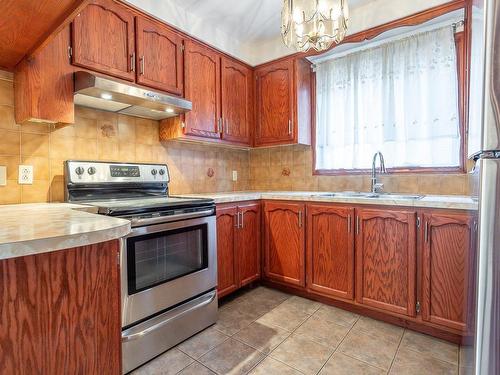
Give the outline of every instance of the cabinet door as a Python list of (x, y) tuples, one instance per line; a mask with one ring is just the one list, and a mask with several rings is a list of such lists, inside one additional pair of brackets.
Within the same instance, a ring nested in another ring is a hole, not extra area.
[(304, 226), (304, 210), (305, 206), (301, 204), (274, 202), (264, 202), (265, 221), (264, 226), (264, 246), (265, 276), (270, 279), (298, 286), (305, 286), (305, 246), (304, 239), (305, 235)]
[(257, 117), (256, 140), (256, 145), (277, 144), (283, 142), (288, 143), (294, 140), (294, 118), (293, 114), (294, 98), (293, 70), (294, 66), (293, 61), (289, 61), (281, 62), (267, 66), (256, 71), (257, 83), (256, 97), (257, 105)]
[(183, 92), (183, 50), (182, 52), (183, 41), (182, 37), (168, 28), (141, 17), (136, 17), (137, 53), (137, 82), (144, 85), (157, 89), (170, 92), (181, 96)]
[(307, 206), (307, 286), (310, 290), (335, 297), (353, 300), (354, 296), (354, 235), (353, 231), (354, 213), (354, 208), (328, 206), (311, 204)]
[(239, 205), (240, 225), (237, 236), (237, 242), (236, 251), (239, 267), (239, 278), (241, 286), (245, 285), (256, 280), (260, 279), (260, 270), (261, 266), (260, 262), (261, 240), (261, 211), (260, 204), (256, 203), (255, 204)]
[(192, 102), (192, 110), (185, 114), (185, 134), (211, 138), (220, 138), (219, 126), (220, 112), (220, 58), (218, 54), (212, 50), (200, 44), (190, 41), (186, 41), (185, 48), (185, 97)]
[(246, 144), (250, 144), (250, 116), (251, 84), (252, 75), (250, 69), (230, 59), (223, 57), (221, 61), (221, 71), (222, 83), (221, 83), (223, 132), (222, 138), (229, 141)]
[(237, 271), (237, 267), (235, 253), (235, 248), (237, 217), (237, 206), (217, 209), (216, 221), (217, 223), (217, 254), (218, 294), (219, 298), (232, 292), (239, 287)]
[(424, 215), (424, 230), (422, 268), (422, 289), (423, 293), (422, 308), (422, 319), (427, 321), (458, 330), (466, 331), (469, 317), (468, 309), (470, 300), (472, 285), (471, 280), (475, 253), (473, 245), (474, 241), (472, 235), (474, 218), (468, 214), (443, 214), (434, 213)]
[(357, 232), (356, 239), (357, 264), (356, 269), (356, 300), (364, 305), (408, 316), (415, 316), (416, 290), (416, 211), (399, 211), (368, 209), (357, 209), (356, 228)]
[(111, 0), (92, 0), (89, 4), (81, 13), (77, 15), (72, 24), (72, 64), (131, 81), (135, 81), (135, 74), (132, 70), (132, 65), (134, 54), (134, 16), (127, 9)]

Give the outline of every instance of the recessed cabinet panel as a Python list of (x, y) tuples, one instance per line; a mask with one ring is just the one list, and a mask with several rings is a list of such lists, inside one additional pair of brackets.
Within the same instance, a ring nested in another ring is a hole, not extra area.
[(234, 249), (236, 238), (237, 211), (237, 207), (229, 207), (227, 208), (217, 209), (217, 263), (218, 285), (217, 286), (219, 297), (221, 297), (234, 291), (239, 287), (236, 260)]
[(191, 101), (193, 106), (192, 110), (185, 114), (185, 128), (184, 133), (188, 135), (211, 138), (220, 138), (221, 129), (220, 90), (220, 57), (216, 52), (204, 46), (190, 41), (186, 41), (185, 48), (185, 98)]
[(307, 206), (307, 286), (309, 290), (334, 297), (338, 297), (351, 300), (354, 298), (354, 208), (312, 204)]
[(179, 95), (183, 95), (183, 40), (181, 36), (168, 28), (157, 23), (152, 22), (141, 17), (136, 17), (137, 44), (136, 65), (137, 77), (137, 83), (168, 92)]
[(135, 73), (132, 68), (135, 48), (134, 15), (122, 6), (110, 0), (92, 0), (72, 22), (72, 64), (131, 81), (135, 81)]
[(266, 277), (273, 280), (297, 286), (305, 286), (305, 227), (304, 223), (305, 217), (305, 208), (304, 204), (264, 202), (264, 209), (265, 221), (264, 232), (264, 268)]
[(260, 204), (255, 204), (241, 205), (237, 208), (240, 216), (240, 227), (237, 233), (237, 241), (236, 252), (238, 257), (239, 267), (239, 276), (242, 286), (259, 279), (261, 266), (260, 252), (261, 248), (261, 213)]
[(357, 302), (367, 306), (408, 316), (415, 316), (416, 286), (416, 211), (400, 211), (369, 209), (357, 209), (356, 228), (356, 251), (357, 255), (356, 286), (356, 298)]
[(475, 253), (473, 243), (473, 216), (466, 214), (433, 214), (424, 215), (425, 232), (423, 239), (422, 283), (423, 287), (422, 316), (424, 320), (451, 328), (463, 331), (467, 330), (470, 317), (470, 304), (474, 258)]

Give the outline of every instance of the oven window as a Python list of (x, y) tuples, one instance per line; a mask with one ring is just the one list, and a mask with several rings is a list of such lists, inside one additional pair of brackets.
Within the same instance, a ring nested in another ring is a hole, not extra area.
[(152, 287), (203, 269), (208, 268), (207, 225), (201, 225), (192, 227), (128, 238), (127, 243), (128, 271), (129, 294), (133, 294)]

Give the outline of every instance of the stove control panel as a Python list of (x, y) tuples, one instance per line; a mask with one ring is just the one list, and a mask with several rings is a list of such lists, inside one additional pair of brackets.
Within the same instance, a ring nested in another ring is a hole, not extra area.
[(114, 163), (87, 161), (65, 161), (65, 169), (66, 179), (68, 183), (78, 184), (101, 183), (121, 183), (125, 182), (146, 183), (169, 183), (169, 174), (167, 165), (161, 164), (145, 164), (123, 163)]

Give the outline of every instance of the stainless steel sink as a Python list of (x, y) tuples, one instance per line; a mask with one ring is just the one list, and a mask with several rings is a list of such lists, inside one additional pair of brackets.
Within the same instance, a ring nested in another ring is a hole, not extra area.
[(342, 191), (344, 192), (328, 193), (320, 193), (315, 196), (322, 197), (333, 197), (346, 198), (350, 197), (355, 198), (385, 199), (404, 200), (416, 200), (420, 199), (424, 197), (423, 195), (400, 194), (386, 193), (359, 192), (351, 191)]

